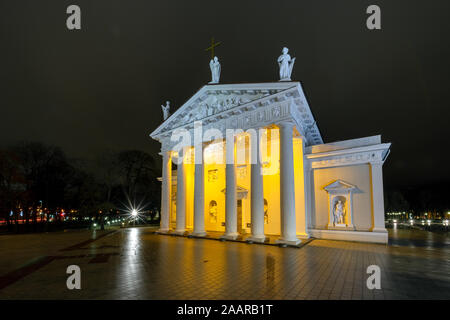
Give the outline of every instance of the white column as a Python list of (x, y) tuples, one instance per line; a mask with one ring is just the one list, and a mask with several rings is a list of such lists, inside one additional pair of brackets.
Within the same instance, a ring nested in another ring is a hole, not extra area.
[(184, 156), (187, 148), (182, 148), (179, 152), (178, 158), (184, 161), (179, 160), (177, 167), (177, 185), (176, 208), (176, 228), (175, 233), (180, 234), (184, 234), (186, 230), (186, 190), (185, 179), (184, 160)]
[(159, 231), (162, 232), (168, 232), (170, 227), (170, 200), (172, 173), (171, 175), (172, 170), (171, 161), (171, 151), (163, 151), (162, 154), (163, 161), (162, 170), (162, 179), (161, 202), (160, 228)]
[(301, 242), (296, 236), (295, 196), (294, 166), (293, 159), (293, 124), (289, 122), (284, 122), (279, 124), (280, 130), (280, 187), (281, 231), (281, 236), (276, 243), (293, 244), (295, 245)]
[(267, 239), (264, 234), (264, 206), (263, 183), (263, 178), (260, 151), (260, 130), (256, 130), (256, 135), (251, 137), (251, 188), (251, 236), (245, 240), (255, 242), (263, 242)]
[(192, 235), (201, 237), (206, 235), (205, 228), (204, 203), (204, 167), (203, 150), (203, 146), (202, 141), (195, 146), (195, 169), (194, 202), (194, 229)]
[(312, 190), (311, 179), (312, 173), (311, 166), (308, 159), (304, 156), (303, 158), (304, 160), (303, 165), (304, 163), (304, 175), (305, 181), (304, 186), (305, 186), (306, 208), (306, 223), (308, 235), (309, 235), (309, 229), (312, 229), (312, 195)]
[(229, 240), (234, 240), (238, 237), (237, 228), (237, 195), (236, 180), (235, 161), (235, 157), (234, 152), (235, 146), (234, 135), (227, 135), (226, 140), (226, 209), (226, 220), (225, 233), (221, 238)]
[(349, 219), (347, 227), (355, 229), (354, 222), (353, 205), (353, 190), (350, 190), (348, 194), (348, 205), (350, 213), (349, 215)]
[(382, 161), (378, 162), (374, 162), (370, 163), (371, 172), (372, 188), (372, 193), (374, 224), (372, 231), (377, 232), (388, 233), (385, 227), (384, 206), (383, 186), (382, 167)]

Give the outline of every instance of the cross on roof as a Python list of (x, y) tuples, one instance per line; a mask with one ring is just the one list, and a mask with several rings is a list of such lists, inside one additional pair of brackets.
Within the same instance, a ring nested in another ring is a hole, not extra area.
[(215, 58), (214, 57), (214, 48), (222, 43), (220, 42), (216, 42), (214, 41), (214, 37), (212, 37), (211, 40), (211, 46), (205, 49), (205, 51), (211, 51), (211, 59)]

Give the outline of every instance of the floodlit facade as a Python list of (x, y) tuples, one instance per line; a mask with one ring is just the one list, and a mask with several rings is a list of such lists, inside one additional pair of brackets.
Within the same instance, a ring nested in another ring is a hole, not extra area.
[(387, 243), (387, 233), (384, 222), (382, 166), (389, 153), (390, 143), (381, 143), (381, 136), (375, 136), (324, 144), (300, 82), (283, 81), (271, 83), (245, 84), (214, 84), (204, 86), (173, 114), (168, 117), (150, 136), (161, 143), (161, 154), (163, 159), (161, 220), (160, 233), (190, 234), (201, 237), (209, 233), (222, 234), (224, 239), (240, 239), (256, 242), (267, 242), (267, 236), (276, 236), (277, 242), (293, 245), (300, 243), (302, 239), (311, 237), (344, 240)]

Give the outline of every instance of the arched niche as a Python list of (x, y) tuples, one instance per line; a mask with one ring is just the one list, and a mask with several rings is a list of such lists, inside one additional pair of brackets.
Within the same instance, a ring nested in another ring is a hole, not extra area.
[(353, 194), (355, 190), (358, 190), (356, 186), (341, 180), (337, 180), (330, 183), (323, 188), (328, 193), (329, 207), (329, 216), (328, 229), (339, 229), (354, 230), (353, 220)]

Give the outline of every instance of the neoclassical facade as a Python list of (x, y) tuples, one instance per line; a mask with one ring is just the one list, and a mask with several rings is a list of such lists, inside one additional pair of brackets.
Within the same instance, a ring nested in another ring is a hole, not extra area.
[(225, 239), (241, 239), (253, 242), (266, 242), (269, 235), (280, 243), (294, 245), (309, 237), (387, 243), (387, 234), (384, 221), (382, 166), (389, 153), (390, 143), (381, 143), (381, 136), (375, 136), (324, 144), (300, 82), (283, 81), (271, 83), (237, 84), (213, 84), (204, 86), (149, 135), (161, 143), (162, 171), (161, 233), (191, 234), (202, 238), (209, 233), (219, 234)]

